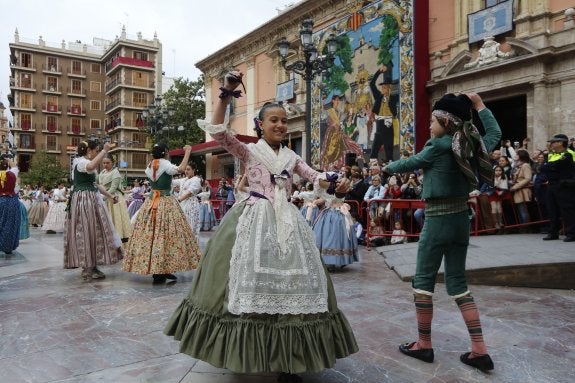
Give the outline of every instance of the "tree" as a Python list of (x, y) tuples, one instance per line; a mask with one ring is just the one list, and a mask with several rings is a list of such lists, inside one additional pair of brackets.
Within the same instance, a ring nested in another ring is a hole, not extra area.
[[(339, 59), (339, 63), (334, 65), (327, 70), (327, 74), (324, 79), (325, 88), (323, 91), (325, 95), (335, 90), (337, 94), (343, 95), (349, 87), (349, 85), (344, 77), (346, 73), (353, 73), (351, 45), (348, 34), (344, 34), (337, 37), (337, 48), (334, 56)], [(324, 47), (322, 54), (327, 55), (327, 47)]]
[(57, 156), (52, 154), (48, 154), (45, 150), (41, 150), (34, 155), (30, 164), (29, 171), (24, 173), (20, 173), (21, 184), (39, 185), (43, 185), (48, 189), (56, 186), (60, 182), (66, 182), (69, 177), (69, 173), (61, 164)]
[[(168, 91), (163, 94), (164, 103), (163, 108), (173, 109), (174, 113), (168, 125), (173, 128), (167, 131), (161, 131), (156, 138), (157, 141), (162, 141), (167, 143), (170, 149), (182, 147), (187, 144), (191, 145), (205, 141), (205, 134), (197, 125), (196, 119), (201, 119), (205, 117), (205, 97), (204, 78), (202, 74), (196, 81), (180, 78), (176, 79), (173, 85)], [(178, 131), (179, 126), (183, 127), (183, 131)]]
[(399, 30), (397, 22), (395, 18), (389, 15), (388, 15), (383, 18), (383, 28), (380, 36), (378, 60), (377, 63), (381, 65), (386, 66), (392, 61), (393, 57), (393, 46), (398, 38)]

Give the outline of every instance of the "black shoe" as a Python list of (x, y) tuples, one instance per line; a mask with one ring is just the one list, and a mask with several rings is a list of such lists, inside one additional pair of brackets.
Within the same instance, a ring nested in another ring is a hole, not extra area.
[(434, 359), (434, 351), (432, 348), (428, 349), (411, 350), (410, 348), (417, 342), (410, 343), (406, 343), (399, 346), (399, 351), (404, 354), (414, 358), (418, 359), (427, 363), (432, 363)]
[(301, 383), (304, 381), (303, 380), (299, 375), (286, 373), (281, 373), (278, 377), (278, 382), (281, 383)]
[(487, 354), (473, 358), (469, 358), (470, 352), (468, 352), (461, 355), (460, 358), (461, 362), (465, 364), (478, 369), (483, 372), (487, 372), (494, 369), (494, 365), (492, 360), (488, 354)]
[(46, 234), (56, 234), (56, 232), (52, 230), (48, 230), (47, 229)]
[(166, 279), (165, 274), (153, 274), (153, 280), (154, 284), (162, 283), (166, 282)]
[(547, 234), (549, 235), (546, 235), (548, 236), (541, 238), (546, 241), (551, 240), (555, 240), (559, 239), (558, 235)]
[(575, 242), (575, 237), (567, 237), (562, 241), (565, 242)]
[(171, 274), (163, 274), (163, 275), (166, 279), (173, 280), (177, 280), (177, 277), (175, 275)]

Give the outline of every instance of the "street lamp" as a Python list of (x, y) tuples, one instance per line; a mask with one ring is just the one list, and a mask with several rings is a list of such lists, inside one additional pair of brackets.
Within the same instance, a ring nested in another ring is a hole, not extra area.
[(162, 127), (162, 131), (167, 133), (167, 137), (169, 143), (170, 141), (170, 131), (175, 131), (179, 134), (183, 132), (184, 132), (185, 128), (181, 125), (177, 127), (173, 126), (166, 126)]
[(149, 126), (150, 132), (155, 138), (159, 132), (162, 128), (164, 124), (168, 122), (174, 114), (176, 112), (170, 108), (162, 107), (162, 102), (163, 98), (159, 95), (154, 98), (154, 102), (150, 104), (147, 108), (142, 111), (142, 116), (148, 126)]
[(326, 41), (327, 45), (327, 57), (319, 56), (318, 51), (312, 41), (313, 23), (312, 19), (306, 19), (301, 23), (300, 34), (301, 45), (303, 46), (304, 60), (298, 60), (287, 65), (287, 58), (290, 44), (285, 37), (282, 37), (278, 43), (279, 53), (281, 59), (280, 64), (288, 71), (292, 71), (304, 77), (306, 84), (306, 105), (305, 109), (306, 117), (305, 126), (307, 138), (305, 148), (306, 161), (311, 165), (311, 86), (313, 78), (333, 66), (335, 57), (334, 56), (337, 49), (337, 41), (334, 34), (330, 34)]

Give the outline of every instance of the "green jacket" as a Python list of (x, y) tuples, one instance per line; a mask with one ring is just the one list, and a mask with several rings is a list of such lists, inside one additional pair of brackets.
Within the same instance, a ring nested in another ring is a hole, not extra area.
[[(443, 198), (455, 198), (468, 196), (470, 189), (470, 185), (459, 168), (452, 151), (452, 135), (445, 135), (441, 137), (428, 140), (422, 151), (411, 157), (391, 163), (385, 169), (390, 173), (403, 173), (423, 168), (424, 170), (422, 199)], [(491, 111), (486, 108), (479, 112), (479, 116), (487, 133), (482, 137), (488, 153), (492, 151), (501, 140), (501, 130)]]

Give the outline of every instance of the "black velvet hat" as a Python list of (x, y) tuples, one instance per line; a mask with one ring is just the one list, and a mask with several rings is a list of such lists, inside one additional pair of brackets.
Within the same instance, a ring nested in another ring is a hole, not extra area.
[(472, 119), (471, 109), (473, 104), (471, 100), (464, 94), (457, 95), (450, 93), (445, 95), (433, 105), (433, 110), (442, 110), (450, 113), (458, 117), (463, 121), (467, 121)]

